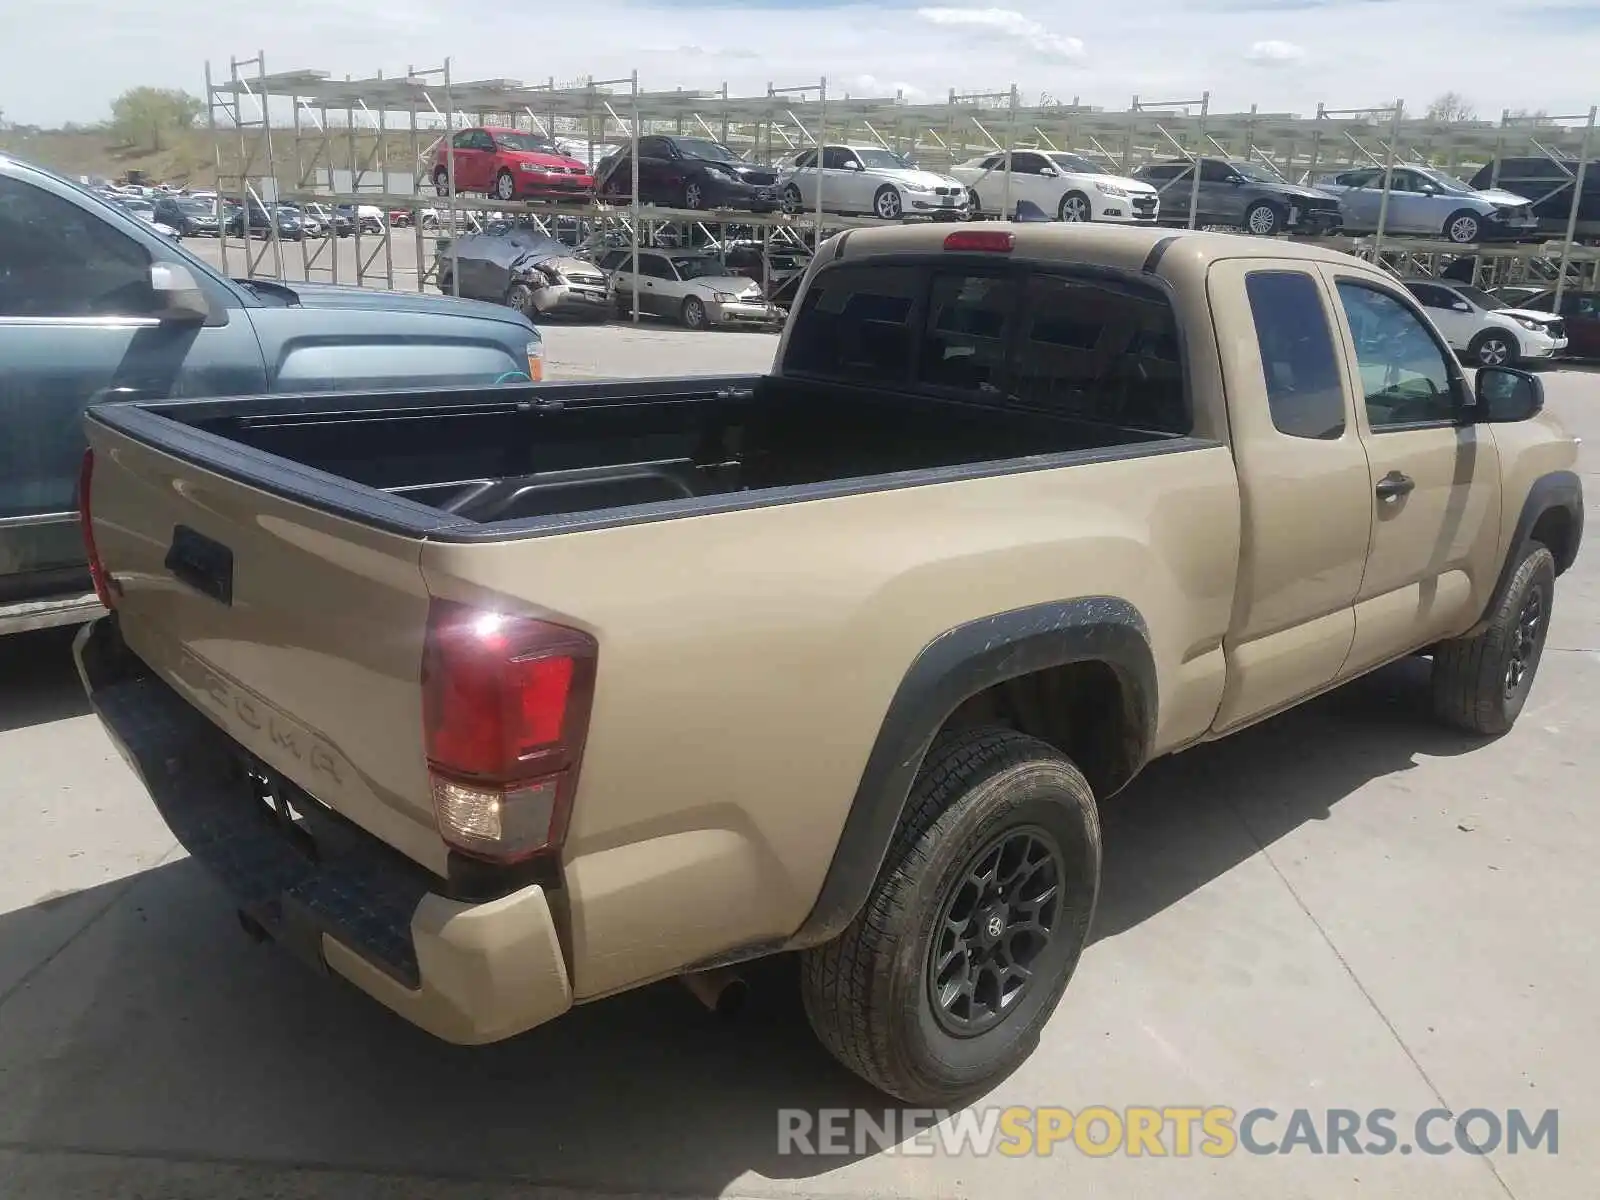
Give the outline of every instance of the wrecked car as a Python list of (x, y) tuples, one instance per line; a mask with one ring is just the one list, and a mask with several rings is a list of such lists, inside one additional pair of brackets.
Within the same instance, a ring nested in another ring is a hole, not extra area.
[(443, 293), (504, 304), (533, 319), (552, 316), (573, 316), (604, 320), (609, 313), (607, 280), (600, 268), (578, 256), (574, 249), (537, 229), (508, 222), (496, 222), (481, 232), (467, 234), (455, 239), (441, 238), (436, 241), (435, 270), (439, 288)]

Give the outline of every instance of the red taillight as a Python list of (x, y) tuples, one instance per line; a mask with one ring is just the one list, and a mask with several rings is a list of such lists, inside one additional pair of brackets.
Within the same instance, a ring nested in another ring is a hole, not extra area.
[(526, 617), (512, 616), (436, 599), (430, 605), (422, 673), (425, 740), (438, 826), (446, 840), (466, 853), (503, 862), (524, 859), (558, 847), (564, 835), (586, 735), (593, 692), (598, 648), (594, 638), (579, 630)]
[(1013, 232), (997, 230), (959, 230), (949, 234), (944, 241), (944, 249), (948, 251), (969, 252), (987, 252), (1010, 253), (1014, 248), (1015, 236)]
[(98, 552), (93, 531), (91, 497), (91, 491), (94, 462), (94, 451), (90, 449), (83, 454), (78, 485), (78, 511), (81, 534), (85, 549), (92, 582), (99, 601), (109, 610), (114, 607), (114, 600), (106, 573)]

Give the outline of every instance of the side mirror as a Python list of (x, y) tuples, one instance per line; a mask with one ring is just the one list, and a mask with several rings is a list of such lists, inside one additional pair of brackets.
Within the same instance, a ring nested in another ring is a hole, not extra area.
[(1471, 305), (1464, 301), (1458, 300), (1451, 304), (1452, 311), (1467, 313), (1473, 312)]
[(1039, 174), (1043, 177), (1051, 178), (1055, 178), (1059, 177), (1059, 172), (1056, 168), (1049, 166), (1045, 166), (1039, 170)]
[(851, 160), (845, 164), (846, 168), (853, 171), (862, 171), (865, 169), (859, 161)]
[(1228, 177), (1228, 183), (1237, 186), (1241, 186), (1247, 182), (1244, 176), (1235, 174)]
[(1506, 423), (1530, 420), (1544, 409), (1544, 391), (1541, 379), (1527, 371), (1506, 367), (1480, 367), (1477, 372), (1474, 390), (1476, 403), (1475, 420), (1482, 423)]
[(156, 296), (158, 315), (161, 320), (177, 323), (204, 322), (211, 316), (211, 306), (194, 275), (186, 266), (176, 263), (153, 263), (150, 269), (151, 286)]

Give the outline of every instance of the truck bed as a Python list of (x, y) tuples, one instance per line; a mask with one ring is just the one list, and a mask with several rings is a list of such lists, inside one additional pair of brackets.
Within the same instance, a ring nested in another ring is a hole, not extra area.
[(277, 492), (396, 531), (450, 539), (580, 527), (968, 477), (989, 464), (1063, 466), (1063, 454), (1090, 458), (1187, 441), (1172, 434), (1025, 410), (845, 385), (761, 376), (738, 376), (341, 395), (275, 396), (243, 401), (177, 401), (99, 409), (97, 419), (144, 442)]

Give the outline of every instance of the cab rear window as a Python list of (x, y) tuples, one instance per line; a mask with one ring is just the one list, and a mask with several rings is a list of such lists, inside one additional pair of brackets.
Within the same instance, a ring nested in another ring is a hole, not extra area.
[(1139, 282), (1016, 264), (962, 267), (844, 264), (819, 272), (792, 321), (783, 367), (785, 374), (914, 390), (987, 406), (1040, 411), (1074, 419), (1179, 435), (1192, 430), (1176, 317), (1164, 292)]

